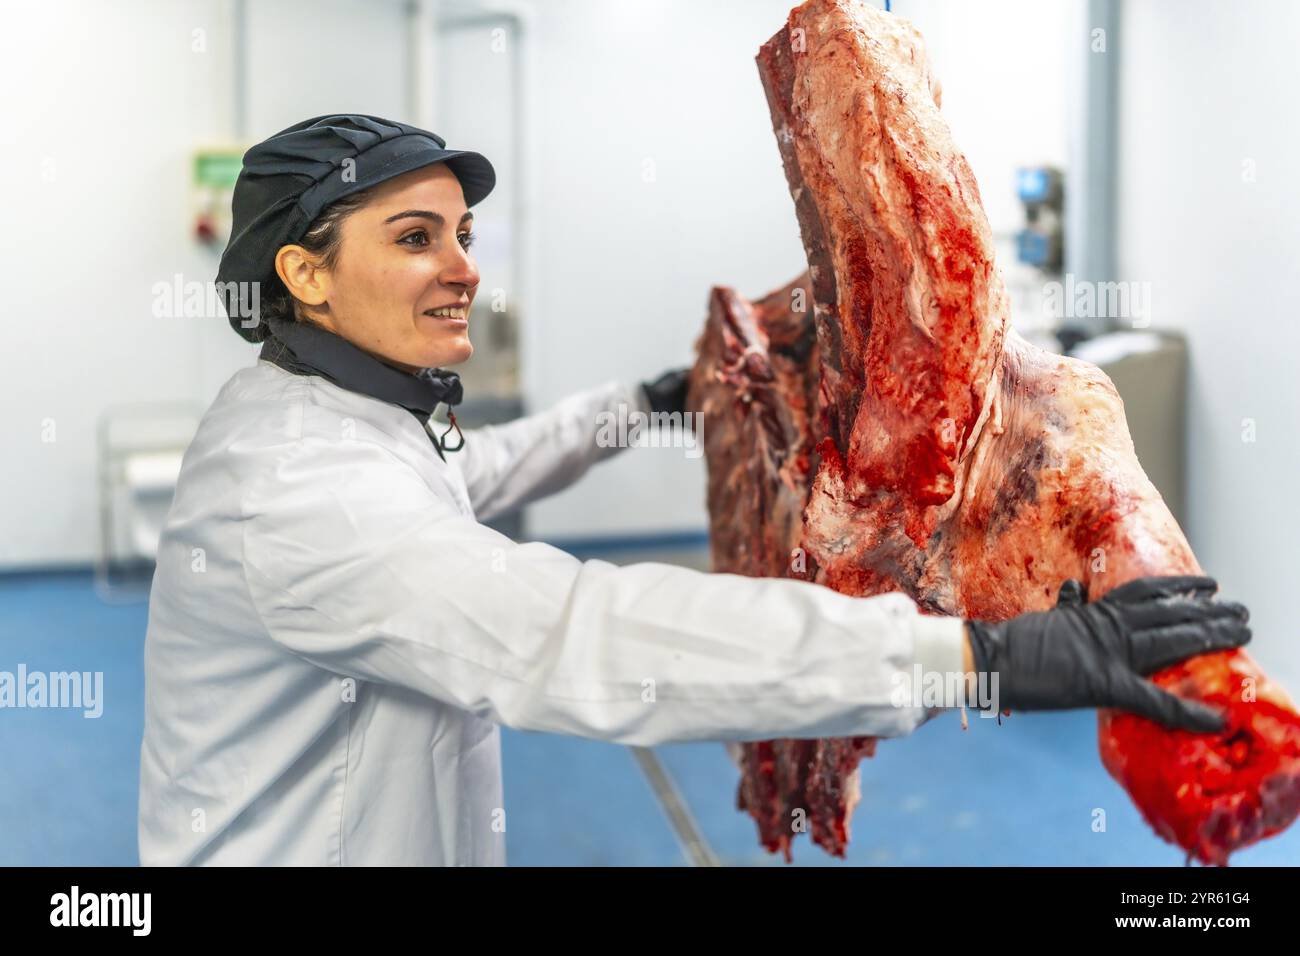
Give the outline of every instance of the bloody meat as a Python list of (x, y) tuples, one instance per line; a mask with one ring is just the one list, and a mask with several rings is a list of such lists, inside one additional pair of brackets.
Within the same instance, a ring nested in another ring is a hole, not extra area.
[[(805, 248), (809, 271), (755, 303), (726, 288), (714, 288), (691, 382), (690, 404), (703, 412), (714, 569), (757, 576), (798, 576), (855, 596), (902, 590), (928, 612), (994, 621), (1052, 606), (1063, 580), (1079, 579), (1091, 601), (1136, 576), (1202, 572), (1186, 539), (1137, 461), (1118, 393), (1095, 366), (1033, 348), (1008, 326), (1008, 305), (975, 181), (940, 114), (941, 90), (929, 67), (920, 35), (908, 22), (852, 0), (808, 0), (758, 53), (759, 68)], [(1300, 714), (1243, 650), (1203, 656), (1153, 676), (1157, 685), (1226, 710), (1229, 724), (1219, 735), (1172, 731), (1127, 713), (1099, 711), (1101, 759), (1158, 833), (1205, 863), (1226, 863), (1230, 852), (1282, 830), (1300, 813)], [(829, 853), (843, 856), (858, 790), (858, 762), (875, 751), (873, 737), (822, 740), (773, 740), (741, 746), (739, 806), (754, 816), (763, 845), (790, 858), (792, 839), (803, 829)]]

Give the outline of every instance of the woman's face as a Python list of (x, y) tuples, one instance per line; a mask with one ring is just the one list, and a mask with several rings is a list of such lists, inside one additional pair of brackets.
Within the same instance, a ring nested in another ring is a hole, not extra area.
[[(467, 251), (471, 238), (472, 213), (468, 213), (459, 181), (444, 163), (411, 171), (375, 187), (371, 200), (342, 220), (340, 252), (332, 271), (314, 270), (305, 290), (290, 285), (291, 291), (305, 302), (307, 316), (369, 353), (408, 371), (464, 363), (473, 353), (468, 330), (469, 311), (480, 279), (476, 264)], [(294, 275), (294, 258), (286, 260), (287, 272)]]

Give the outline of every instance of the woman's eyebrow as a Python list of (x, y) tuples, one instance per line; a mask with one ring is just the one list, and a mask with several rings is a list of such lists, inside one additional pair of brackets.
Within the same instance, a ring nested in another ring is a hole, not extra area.
[[(383, 222), (387, 224), (405, 218), (423, 218), (432, 221), (437, 227), (441, 227), (445, 222), (445, 218), (441, 214), (431, 211), (410, 209), (389, 217)], [(473, 220), (473, 212), (467, 212), (460, 218), (460, 225)]]

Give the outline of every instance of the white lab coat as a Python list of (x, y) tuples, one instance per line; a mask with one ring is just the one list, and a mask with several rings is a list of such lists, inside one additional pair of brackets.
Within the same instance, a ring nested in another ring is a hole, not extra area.
[(581, 561), (545, 543), (518, 544), (477, 522), (564, 488), (617, 449), (597, 445), (598, 413), (624, 404), (645, 411), (640, 390), (611, 381), (516, 422), (467, 431), (465, 448), (441, 461), (417, 418), (398, 406), (260, 361), (230, 378), (206, 414), (187, 453), (159, 550), (145, 647), (146, 711), (140, 775), (139, 846), (142, 864), (502, 864), (505, 839), (498, 724), (642, 746), (675, 741), (906, 734), (936, 711), (898, 702), (898, 675), (961, 668), (961, 622), (922, 616), (903, 594), (858, 600), (807, 582), (712, 574), (656, 563), (619, 567), (603, 561)]

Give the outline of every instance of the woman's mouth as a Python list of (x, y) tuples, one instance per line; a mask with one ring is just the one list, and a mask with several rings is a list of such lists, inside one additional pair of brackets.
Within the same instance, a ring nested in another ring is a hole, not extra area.
[(468, 326), (467, 316), (468, 308), (461, 306), (449, 306), (427, 310), (422, 314), (436, 319), (453, 327), (464, 328)]

